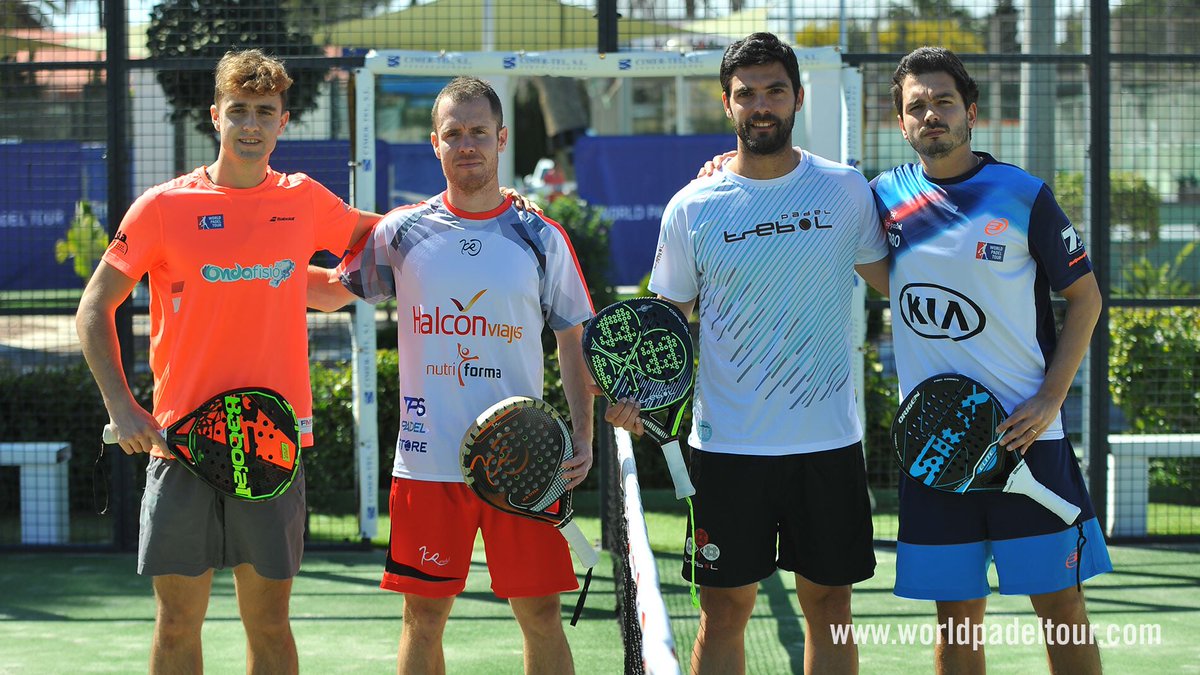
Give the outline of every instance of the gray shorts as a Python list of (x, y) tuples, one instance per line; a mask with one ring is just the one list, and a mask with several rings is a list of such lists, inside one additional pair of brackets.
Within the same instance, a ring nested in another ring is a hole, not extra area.
[(220, 569), (250, 562), (260, 576), (278, 580), (290, 579), (298, 573), (302, 556), (306, 506), (303, 469), (283, 496), (264, 502), (246, 502), (223, 496), (187, 471), (175, 461), (151, 457), (148, 465), (146, 486), (141, 505), (138, 562), (138, 574), (153, 576), (171, 574), (199, 576), (211, 568)]

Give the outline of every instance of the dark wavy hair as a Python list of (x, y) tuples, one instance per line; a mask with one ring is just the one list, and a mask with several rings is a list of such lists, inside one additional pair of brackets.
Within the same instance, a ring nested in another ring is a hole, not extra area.
[(735, 70), (740, 67), (769, 64), (778, 62), (783, 65), (795, 92), (801, 91), (801, 85), (797, 58), (792, 48), (781, 41), (776, 35), (766, 32), (757, 32), (729, 45), (724, 53), (720, 69), (720, 81), (724, 94), (728, 97), (730, 93), (730, 84)]
[(967, 71), (961, 60), (949, 49), (931, 46), (923, 46), (911, 52), (902, 58), (892, 77), (891, 91), (896, 112), (902, 115), (902, 87), (904, 79), (909, 75), (918, 76), (930, 73), (945, 72), (954, 79), (957, 90), (964, 102), (964, 107), (968, 108), (973, 104), (977, 103), (979, 95), (979, 86)]

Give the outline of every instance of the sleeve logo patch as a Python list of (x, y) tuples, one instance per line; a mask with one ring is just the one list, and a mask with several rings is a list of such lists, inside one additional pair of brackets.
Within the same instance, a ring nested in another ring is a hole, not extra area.
[(1074, 254), (1083, 250), (1083, 242), (1078, 233), (1071, 224), (1062, 229), (1060, 234), (1066, 250), (1068, 254)]
[(118, 231), (109, 246), (109, 250), (113, 251), (116, 255), (124, 256), (128, 254), (127, 235), (122, 231)]
[(1003, 262), (1005, 254), (1006, 246), (999, 244), (983, 242), (978, 242), (976, 250), (975, 258), (981, 260), (996, 262)]

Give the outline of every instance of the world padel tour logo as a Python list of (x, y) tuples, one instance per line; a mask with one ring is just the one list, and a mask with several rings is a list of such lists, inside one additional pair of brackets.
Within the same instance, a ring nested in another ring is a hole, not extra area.
[(213, 215), (207, 215), (199, 216), (197, 224), (199, 230), (215, 230), (224, 229), (224, 216), (221, 214), (217, 214)]
[(269, 265), (258, 264), (250, 267), (244, 267), (239, 264), (226, 268), (215, 265), (205, 265), (201, 268), (202, 278), (211, 283), (230, 283), (234, 282), (266, 280), (272, 288), (276, 288), (292, 276), (295, 269), (295, 263), (289, 259), (284, 259)]
[(470, 313), (471, 308), (484, 296), (488, 288), (479, 291), (465, 303), (456, 298), (449, 298), (458, 312), (444, 311), (442, 307), (436, 305), (431, 312), (426, 311), (423, 305), (412, 306), (413, 332), (418, 335), (445, 335), (494, 337), (503, 339), (510, 344), (521, 339), (523, 334), (523, 327), (500, 322), (493, 322), (483, 315)]

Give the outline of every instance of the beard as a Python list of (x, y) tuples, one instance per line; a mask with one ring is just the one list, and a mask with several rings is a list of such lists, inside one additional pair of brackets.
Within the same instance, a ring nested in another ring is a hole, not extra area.
[(909, 139), (910, 145), (919, 155), (933, 159), (940, 159), (946, 157), (959, 148), (969, 143), (969, 129), (965, 123), (956, 128), (946, 125), (931, 126), (927, 129), (941, 129), (948, 132), (941, 137), (930, 139), (910, 134)]
[[(752, 154), (761, 155), (769, 155), (777, 153), (786, 147), (790, 148), (790, 142), (795, 117), (794, 113), (786, 118), (781, 118), (768, 114), (754, 115), (749, 119), (735, 126), (736, 133), (746, 151)], [(764, 135), (753, 127), (754, 122), (775, 122), (775, 128), (768, 134)]]
[(465, 194), (475, 194), (489, 188), (497, 175), (497, 167), (498, 161), (494, 163), (489, 159), (485, 159), (483, 166), (471, 171), (465, 171), (444, 167), (447, 183), (453, 185), (456, 190)]

